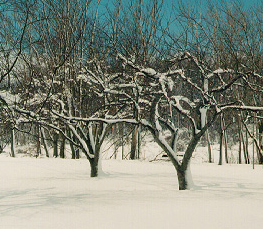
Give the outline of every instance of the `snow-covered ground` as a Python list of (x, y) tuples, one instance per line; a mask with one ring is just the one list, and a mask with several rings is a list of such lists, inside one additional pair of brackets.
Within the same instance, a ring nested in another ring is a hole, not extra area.
[(75, 228), (82, 229), (92, 228), (109, 229), (188, 228), (229, 228), (233, 229), (250, 228), (262, 228), (263, 216), (263, 167), (258, 165), (252, 170), (252, 165), (222, 165), (193, 163), (191, 167), (196, 189), (189, 191), (178, 191), (177, 178), (173, 167), (170, 162), (160, 161), (153, 162), (137, 161), (103, 160), (104, 175), (98, 178), (89, 178), (89, 165), (87, 160), (83, 159), (78, 160), (45, 158), (9, 158), (3, 153), (0, 157), (0, 228), (7, 229), (71, 229)]

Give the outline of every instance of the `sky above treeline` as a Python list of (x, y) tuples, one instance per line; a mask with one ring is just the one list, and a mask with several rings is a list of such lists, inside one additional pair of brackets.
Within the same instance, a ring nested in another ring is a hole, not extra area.
[[(263, 5), (263, 1), (261, 0), (163, 0), (163, 8), (163, 12), (166, 12), (167, 14), (168, 15), (181, 4), (183, 4), (189, 6), (189, 8), (193, 9), (198, 12), (199, 11), (205, 11), (205, 9), (209, 2), (213, 2), (217, 5), (221, 7), (230, 6), (232, 5), (241, 6), (248, 9), (256, 9), (259, 5)], [(100, 12), (103, 14), (105, 7), (112, 10), (116, 7), (119, 0), (100, 0)], [(122, 0), (122, 6), (125, 8), (131, 2), (135, 3), (141, 1), (146, 5), (150, 2), (152, 2), (155, 0)], [(93, 1), (93, 6), (97, 5), (97, 0)], [(159, 0), (160, 3), (162, 0)]]
[[(206, 6), (207, 2), (215, 2), (219, 3), (221, 2), (224, 4), (232, 4), (232, 3), (244, 5), (246, 7), (256, 7), (256, 5), (261, 3), (263, 1), (261, 0), (164, 0), (164, 5), (167, 7), (178, 4), (179, 2), (188, 3), (188, 4), (193, 6), (195, 5), (198, 7)], [(104, 4), (110, 4), (114, 3), (119, 0), (102, 0), (101, 3)], [(123, 4), (128, 3), (126, 2), (132, 1), (130, 0), (122, 0)], [(141, 0), (146, 3), (151, 1), (153, 0)], [(139, 1), (137, 0), (132, 0), (134, 2)], [(160, 1), (161, 3), (161, 0)]]

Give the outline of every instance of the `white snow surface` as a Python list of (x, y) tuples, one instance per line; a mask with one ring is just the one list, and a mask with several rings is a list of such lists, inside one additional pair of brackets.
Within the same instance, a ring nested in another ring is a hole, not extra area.
[(201, 128), (203, 128), (204, 127), (206, 123), (207, 109), (208, 108), (204, 107), (199, 109), (201, 116)]
[(192, 163), (191, 168), (194, 182), (196, 186), (195, 190), (187, 191), (178, 191), (178, 185), (175, 170), (170, 162), (164, 161), (149, 162), (145, 161), (138, 161), (102, 160), (104, 175), (98, 178), (89, 178), (89, 164), (87, 160), (83, 159), (76, 160), (52, 158), (11, 158), (4, 154), (0, 154), (0, 228), (7, 229), (33, 229), (37, 228), (70, 229), (74, 228), (83, 229), (89, 228), (110, 229), (187, 228), (229, 228), (234, 229), (251, 228), (255, 229), (262, 228), (263, 214), (263, 167), (257, 164), (254, 171), (251, 165), (227, 165), (219, 166), (215, 164)]
[(153, 76), (157, 74), (157, 73), (154, 69), (150, 68), (147, 68), (143, 69), (140, 71), (151, 76)]

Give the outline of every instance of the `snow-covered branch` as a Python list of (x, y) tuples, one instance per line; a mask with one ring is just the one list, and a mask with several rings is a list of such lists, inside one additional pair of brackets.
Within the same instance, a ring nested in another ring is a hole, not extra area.
[(222, 111), (230, 109), (237, 110), (243, 110), (256, 112), (257, 111), (263, 111), (263, 107), (252, 106), (238, 105), (224, 105), (226, 106), (221, 106), (220, 108)]

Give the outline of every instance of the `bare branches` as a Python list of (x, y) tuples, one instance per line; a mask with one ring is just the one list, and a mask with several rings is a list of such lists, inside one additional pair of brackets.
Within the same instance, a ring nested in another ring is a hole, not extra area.
[(17, 62), (22, 52), (22, 45), (26, 31), (27, 26), (28, 26), (29, 10), (28, 8), (27, 10), (26, 17), (22, 31), (20, 38), (19, 45), (19, 49), (17, 54), (16, 55), (15, 59), (12, 64), (6, 72), (7, 73), (2, 74), (0, 80), (0, 85), (1, 83), (5, 77), (11, 73)]

